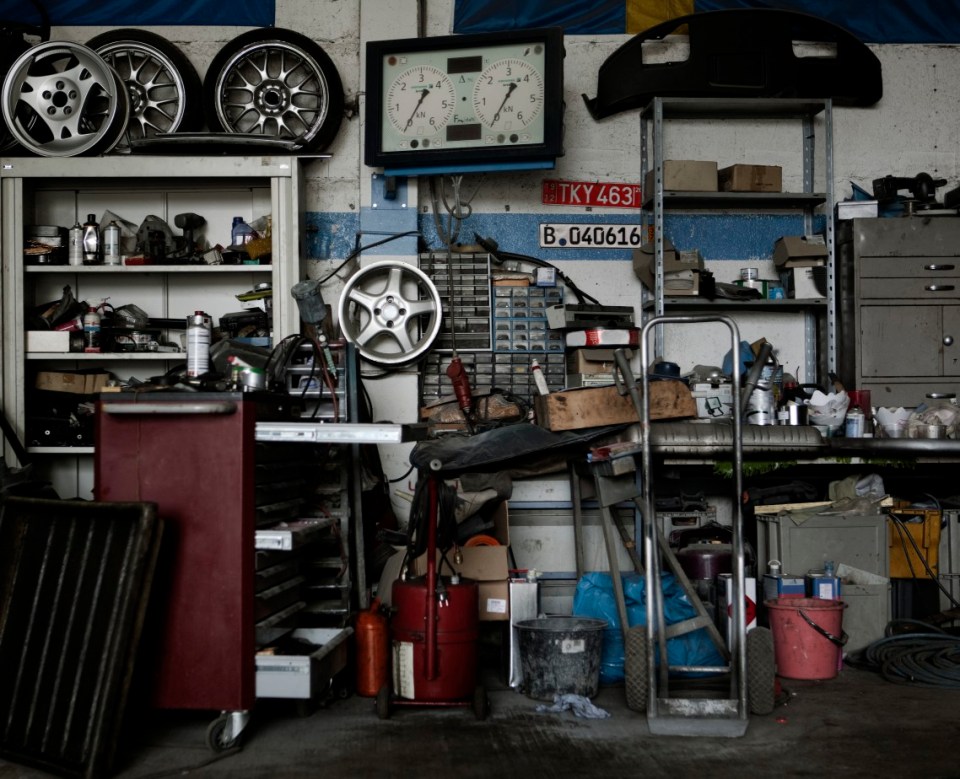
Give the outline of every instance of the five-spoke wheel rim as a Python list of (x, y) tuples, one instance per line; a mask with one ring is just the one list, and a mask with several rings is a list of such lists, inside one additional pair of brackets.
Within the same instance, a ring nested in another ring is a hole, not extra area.
[(355, 343), (363, 358), (381, 365), (402, 365), (416, 360), (429, 350), (440, 329), (442, 308), (439, 293), (429, 278), (418, 268), (403, 263), (379, 262), (363, 268), (350, 278), (341, 296), (339, 311), (340, 327), (348, 341)]

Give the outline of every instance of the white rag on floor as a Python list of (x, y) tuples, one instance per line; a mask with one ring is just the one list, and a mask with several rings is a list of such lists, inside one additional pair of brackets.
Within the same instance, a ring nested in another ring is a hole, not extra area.
[(536, 712), (545, 712), (558, 713), (569, 710), (573, 711), (574, 715), (582, 718), (601, 719), (611, 717), (610, 713), (596, 706), (586, 697), (575, 694), (555, 695), (553, 705), (540, 704), (536, 708)]

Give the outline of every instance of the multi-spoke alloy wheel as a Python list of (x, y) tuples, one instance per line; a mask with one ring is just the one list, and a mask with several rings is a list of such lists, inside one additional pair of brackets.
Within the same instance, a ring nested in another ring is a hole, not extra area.
[(275, 28), (251, 31), (238, 36), (220, 50), (210, 65), (204, 80), (205, 106), (210, 129), (220, 128), (225, 132), (261, 135), (298, 141), (304, 151), (320, 151), (334, 139), (342, 120), (344, 103), (342, 83), (332, 60), (315, 42), (291, 30)]
[(200, 79), (194, 67), (178, 48), (158, 35), (138, 29), (121, 29), (106, 32), (91, 39), (86, 44), (115, 69), (126, 86), (130, 102), (130, 114), (126, 135), (127, 142), (179, 131), (190, 132), (199, 130), (202, 124), (202, 88)]

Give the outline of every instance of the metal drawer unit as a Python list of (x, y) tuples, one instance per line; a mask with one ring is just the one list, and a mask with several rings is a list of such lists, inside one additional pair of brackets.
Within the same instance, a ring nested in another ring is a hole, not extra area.
[(841, 377), (848, 386), (871, 390), (876, 405), (913, 407), (923, 402), (928, 392), (956, 392), (960, 386), (960, 264), (960, 218), (915, 216), (902, 218), (860, 219), (844, 222), (838, 236), (842, 269), (840, 282), (842, 339)]

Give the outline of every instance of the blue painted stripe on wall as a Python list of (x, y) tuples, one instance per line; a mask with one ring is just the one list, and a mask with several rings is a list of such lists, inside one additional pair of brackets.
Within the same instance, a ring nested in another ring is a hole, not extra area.
[[(766, 214), (671, 214), (665, 220), (665, 231), (678, 250), (699, 249), (706, 260), (743, 260), (771, 258), (774, 243), (780, 236), (803, 234), (803, 221), (800, 215)], [(473, 213), (461, 226), (459, 243), (472, 244), (476, 233), (485, 238), (493, 238), (504, 251), (537, 257), (549, 261), (578, 260), (630, 260), (632, 251), (615, 249), (541, 249), (539, 245), (539, 227), (541, 223), (612, 224), (639, 224), (639, 218), (627, 215), (500, 213)], [(307, 212), (307, 259), (341, 259), (354, 250), (360, 223), (359, 214), (351, 212)], [(437, 234), (432, 216), (420, 213), (418, 223), (426, 245), (434, 250), (444, 246)], [(361, 236), (363, 246), (385, 238), (385, 233), (368, 233)], [(371, 254), (400, 254), (398, 247), (387, 245), (371, 250)], [(815, 219), (814, 230), (820, 232), (824, 231), (824, 219)]]

